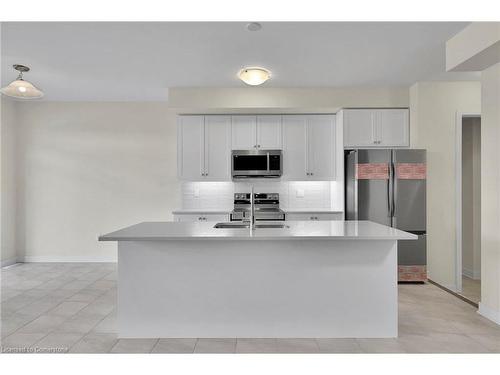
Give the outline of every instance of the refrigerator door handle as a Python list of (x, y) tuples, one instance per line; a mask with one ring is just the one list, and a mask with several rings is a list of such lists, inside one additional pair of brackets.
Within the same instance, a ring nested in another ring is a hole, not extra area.
[(391, 164), (392, 172), (393, 189), (392, 198), (392, 216), (393, 218), (396, 217), (396, 211), (397, 191), (397, 177), (396, 175), (394, 163)]
[(390, 163), (389, 166), (389, 177), (387, 181), (387, 189), (388, 209), (388, 216), (391, 217), (392, 217), (392, 209), (393, 211), (392, 202), (393, 183), (392, 172), (392, 168)]

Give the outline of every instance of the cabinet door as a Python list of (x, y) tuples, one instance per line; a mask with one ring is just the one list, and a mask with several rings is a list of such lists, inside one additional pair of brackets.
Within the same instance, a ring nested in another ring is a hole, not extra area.
[(306, 170), (307, 146), (306, 148), (307, 117), (300, 115), (282, 115), (283, 127), (283, 179), (300, 181), (301, 180), (307, 180)]
[(204, 170), (204, 116), (179, 116), (178, 123), (178, 174), (180, 179), (189, 180), (199, 180), (203, 178)]
[(376, 130), (375, 132), (378, 146), (391, 147), (409, 147), (409, 109), (381, 109), (376, 111)]
[(174, 215), (174, 221), (181, 222), (207, 221), (223, 222), (228, 221), (229, 221), (229, 215), (219, 214), (210, 214), (201, 213), (197, 214), (178, 214)]
[(213, 116), (205, 116), (205, 176), (204, 180), (220, 181), (231, 180), (230, 172), (231, 148), (231, 116)]
[(373, 110), (365, 109), (358, 109), (354, 110), (348, 109), (343, 111), (344, 115), (343, 124), (344, 122), (344, 147), (358, 147), (375, 146), (375, 113)]
[(234, 150), (241, 150), (252, 149), (256, 148), (257, 143), (256, 140), (256, 116), (246, 116), (243, 115), (239, 116), (231, 116), (232, 148)]
[(343, 214), (341, 213), (327, 213), (307, 212), (302, 213), (294, 213), (286, 214), (286, 220), (289, 221), (331, 221), (342, 220)]
[(307, 121), (307, 169), (309, 180), (335, 180), (335, 115), (309, 115)]
[(257, 117), (257, 149), (282, 149), (282, 126), (281, 115), (261, 115)]

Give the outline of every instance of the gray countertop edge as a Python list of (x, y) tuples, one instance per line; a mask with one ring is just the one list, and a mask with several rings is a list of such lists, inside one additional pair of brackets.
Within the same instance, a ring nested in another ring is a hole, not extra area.
[(157, 236), (139, 237), (104, 237), (102, 236), (97, 239), (102, 242), (123, 241), (189, 241), (208, 240), (231, 241), (257, 241), (261, 240), (272, 241), (306, 240), (327, 240), (331, 241), (348, 240), (355, 240), (364, 241), (368, 240), (387, 241), (410, 240), (410, 238), (390, 237), (375, 237), (338, 236), (335, 237), (331, 236), (272, 236), (266, 237), (262, 236), (256, 237), (231, 237), (209, 236), (197, 236), (187, 237), (183, 236), (175, 237), (170, 236), (168, 237)]
[[(225, 210), (205, 209), (179, 209), (172, 211), (172, 215), (179, 214), (230, 214), (232, 211), (232, 209)], [(292, 209), (280, 208), (286, 213), (343, 213), (344, 211), (324, 209)]]

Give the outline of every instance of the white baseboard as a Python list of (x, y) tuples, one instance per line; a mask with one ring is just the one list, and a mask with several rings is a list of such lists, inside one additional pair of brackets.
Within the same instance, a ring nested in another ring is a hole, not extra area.
[(3, 260), (0, 263), (0, 267), (5, 267), (9, 266), (18, 262), (17, 258), (9, 258), (11, 259)]
[(490, 308), (479, 302), (479, 306), (478, 313), (484, 317), (494, 322), (499, 325), (500, 325), (500, 311), (495, 310)]
[(463, 276), (470, 278), (468, 279), (473, 279), (474, 277), (474, 272), (471, 272), (473, 271), (469, 269), (464, 267), (463, 269), (462, 267), (462, 275), (465, 275)]
[(109, 262), (116, 263), (117, 261), (117, 256), (115, 255), (107, 256), (103, 255), (98, 257), (92, 256), (88, 257), (84, 256), (24, 256), (21, 262), (32, 262), (49, 263), (53, 262), (66, 263), (76, 263), (80, 262), (87, 263), (105, 263)]
[(477, 270), (475, 271), (467, 268), (463, 268), (462, 273), (465, 276), (471, 279), (476, 280), (480, 280), (481, 276), (480, 269), (478, 272)]

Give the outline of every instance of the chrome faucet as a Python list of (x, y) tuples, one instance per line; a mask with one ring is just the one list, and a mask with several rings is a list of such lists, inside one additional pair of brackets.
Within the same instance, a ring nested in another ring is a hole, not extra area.
[(250, 228), (252, 230), (254, 230), (255, 220), (255, 216), (254, 197), (254, 188), (252, 185), (251, 190), (251, 198), (250, 196), (251, 209)]

